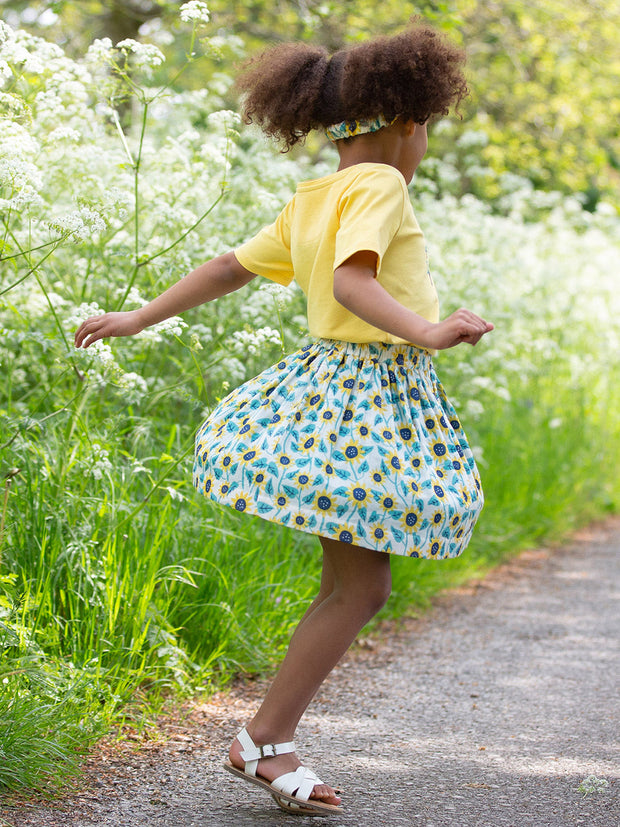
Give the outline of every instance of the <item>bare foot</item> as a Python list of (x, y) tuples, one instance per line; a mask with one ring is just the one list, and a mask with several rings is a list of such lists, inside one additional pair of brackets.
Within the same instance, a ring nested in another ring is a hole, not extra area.
[[(302, 764), (294, 752), (281, 755), (260, 759), (257, 768), (257, 775), (271, 782), (280, 776), (288, 772), (293, 772)], [(331, 805), (339, 805), (342, 801), (335, 793), (334, 789), (325, 784), (315, 785), (310, 797)], [(229, 751), (229, 757), (232, 764), (239, 769), (244, 769), (244, 762), (241, 757), (242, 747), (239, 741), (235, 739)]]

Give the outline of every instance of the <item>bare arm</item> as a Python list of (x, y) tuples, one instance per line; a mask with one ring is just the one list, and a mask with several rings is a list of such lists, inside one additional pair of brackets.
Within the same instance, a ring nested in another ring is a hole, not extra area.
[(427, 349), (445, 349), (464, 342), (475, 345), (484, 334), (493, 330), (493, 325), (466, 309), (460, 309), (441, 322), (432, 323), (404, 307), (381, 286), (375, 277), (377, 255), (370, 251), (359, 251), (334, 271), (334, 296), (337, 301), (357, 316), (372, 325), (406, 341)]
[(75, 335), (75, 347), (86, 347), (103, 338), (133, 335), (147, 327), (189, 309), (235, 291), (251, 281), (256, 276), (238, 262), (233, 252), (229, 252), (201, 265), (148, 304), (136, 310), (121, 312), (114, 312), (92, 317), (82, 323)]

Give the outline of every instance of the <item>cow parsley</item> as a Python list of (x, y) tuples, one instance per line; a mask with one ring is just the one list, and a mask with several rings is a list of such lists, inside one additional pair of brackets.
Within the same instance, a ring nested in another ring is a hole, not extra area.
[(180, 7), (180, 18), (185, 22), (191, 22), (196, 21), (205, 23), (209, 22), (210, 17), (207, 3), (200, 0), (190, 0)]

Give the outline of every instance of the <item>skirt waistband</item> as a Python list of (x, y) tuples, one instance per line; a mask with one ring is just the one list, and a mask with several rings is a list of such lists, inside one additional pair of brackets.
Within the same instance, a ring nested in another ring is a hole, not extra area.
[(338, 340), (318, 338), (312, 343), (302, 348), (304, 352), (316, 347), (334, 353), (340, 353), (344, 356), (360, 359), (364, 361), (371, 360), (376, 363), (383, 362), (394, 362), (401, 365), (406, 363), (418, 365), (422, 368), (429, 368), (432, 363), (432, 356), (429, 351), (412, 344), (400, 343), (384, 343), (380, 342), (360, 343)]

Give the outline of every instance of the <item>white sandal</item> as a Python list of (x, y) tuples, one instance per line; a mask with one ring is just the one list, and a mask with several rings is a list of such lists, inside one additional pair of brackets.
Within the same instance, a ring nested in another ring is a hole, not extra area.
[(233, 774), (261, 787), (270, 792), (277, 804), (288, 812), (304, 815), (324, 815), (342, 812), (342, 808), (316, 800), (310, 800), (310, 796), (315, 786), (323, 783), (314, 772), (302, 766), (293, 772), (285, 773), (271, 782), (256, 774), (259, 759), (295, 752), (296, 748), (294, 742), (257, 746), (245, 728), (236, 736), (242, 747), (241, 757), (244, 762), (244, 770), (239, 769), (229, 762), (224, 762), (224, 768)]

